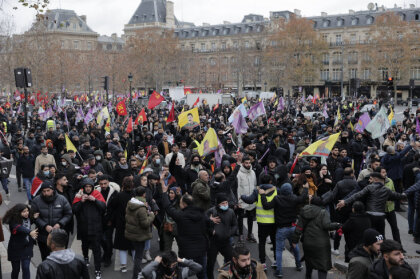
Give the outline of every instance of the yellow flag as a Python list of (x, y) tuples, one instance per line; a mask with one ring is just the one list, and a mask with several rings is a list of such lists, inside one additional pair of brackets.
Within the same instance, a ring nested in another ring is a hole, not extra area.
[(350, 122), (350, 127), (352, 131), (354, 131), (354, 127), (351, 121)]
[(279, 101), (278, 100), (277, 98), (276, 101), (274, 104), (275, 107), (277, 107)]
[(69, 138), (67, 134), (65, 134), (66, 147), (67, 151), (71, 150), (75, 152), (76, 154), (77, 150), (76, 148)]
[(390, 122), (391, 126), (394, 118), (394, 112), (391, 106), (390, 108), (391, 110), (389, 115), (388, 116), (389, 124)]
[(97, 120), (97, 124), (100, 126), (102, 126), (102, 123), (104, 119), (109, 119), (110, 117), (108, 110), (108, 109), (109, 108), (105, 107), (98, 113)]
[(194, 108), (192, 109), (182, 113), (178, 116), (178, 126), (181, 128), (185, 126), (187, 127), (185, 128), (194, 128), (200, 125), (200, 120), (198, 110), (198, 108)]
[(328, 157), (331, 151), (339, 137), (341, 132), (334, 134), (317, 141), (309, 146), (299, 155), (300, 157), (305, 156), (319, 156)]
[(124, 151), (124, 155), (127, 160), (127, 158), (128, 154), (126, 148)]
[(110, 118), (108, 118), (104, 129), (105, 131), (110, 133), (110, 129), (111, 131), (110, 126)]
[(207, 132), (202, 142), (198, 148), (198, 152), (200, 156), (205, 156), (216, 150), (218, 147), (218, 142), (217, 135), (214, 129), (212, 128), (210, 128)]
[(248, 102), (247, 101), (247, 98), (245, 97), (243, 98), (242, 98), (241, 102), (244, 103)]

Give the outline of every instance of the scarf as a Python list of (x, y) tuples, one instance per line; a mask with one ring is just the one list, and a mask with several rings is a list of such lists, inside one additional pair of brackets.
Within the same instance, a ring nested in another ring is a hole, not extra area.
[(317, 190), (317, 187), (314, 182), (313, 178), (307, 178), (307, 181), (309, 185), (308, 194), (313, 196)]
[(250, 269), (248, 274), (241, 274), (237, 271), (234, 263), (232, 262), (230, 266), (230, 268), (229, 273), (234, 275), (234, 278), (243, 279), (252, 279), (254, 271), (252, 267), (252, 263), (250, 266)]

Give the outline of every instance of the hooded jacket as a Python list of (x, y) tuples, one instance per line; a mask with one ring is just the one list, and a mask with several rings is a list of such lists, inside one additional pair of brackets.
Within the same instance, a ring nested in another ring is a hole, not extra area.
[(147, 207), (145, 203), (145, 199), (141, 197), (137, 197), (135, 198), (131, 198), (127, 205), (125, 218), (126, 220), (125, 233), (125, 237), (129, 240), (133, 241), (140, 242), (148, 240), (152, 238), (152, 228), (151, 226), (155, 217), (153, 213), (148, 211)]
[(237, 219), (235, 214), (233, 210), (229, 208), (225, 211), (220, 209), (218, 205), (209, 209), (206, 214), (209, 219), (211, 215), (214, 217), (218, 216), (222, 221), (218, 224), (211, 224), (210, 234), (212, 239), (219, 242), (224, 243), (229, 240), (231, 236), (235, 235), (237, 228)]
[[(389, 279), (389, 271), (385, 261), (383, 258), (381, 258), (377, 260), (371, 266), (369, 270), (369, 279)], [(415, 274), (412, 268), (405, 261), (402, 266), (401, 264), (400, 267), (401, 267), (408, 270), (413, 274), (412, 278), (415, 278)]]
[(362, 244), (361, 244), (355, 248), (351, 251), (349, 255), (350, 259), (347, 275), (347, 279), (368, 279), (369, 277), (369, 269), (371, 265), (372, 265), (374, 261), (374, 257), (371, 255), (364, 249)]
[(53, 251), (47, 258), (47, 259), (40, 264), (37, 269), (36, 279), (51, 279), (55, 278), (66, 279), (80, 279), (78, 278), (89, 279), (89, 273), (86, 265), (84, 261), (81, 257), (77, 255), (70, 249), (64, 249), (66, 250)]
[[(243, 195), (247, 195), (245, 196), (251, 195), (256, 188), (257, 184), (257, 181), (255, 173), (252, 169), (247, 169), (243, 166), (241, 165), (239, 172), (237, 176), (238, 182), (238, 197), (241, 197)], [(256, 208), (256, 204), (248, 204), (241, 200), (238, 202), (242, 209), (248, 210), (252, 210)]]
[(196, 206), (200, 208), (204, 211), (210, 208), (211, 205), (210, 188), (207, 182), (203, 181), (202, 179), (198, 178), (191, 186), (193, 199), (194, 199), (195, 206)]

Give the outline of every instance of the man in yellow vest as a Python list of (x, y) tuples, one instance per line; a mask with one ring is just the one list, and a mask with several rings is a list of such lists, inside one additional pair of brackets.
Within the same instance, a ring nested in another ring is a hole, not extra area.
[[(256, 216), (258, 227), (259, 258), (261, 263), (264, 267), (264, 271), (267, 269), (266, 264), (266, 255), (265, 250), (266, 240), (269, 235), (273, 245), (273, 249), (275, 249), (275, 241), (276, 227), (275, 222), (274, 209), (264, 209), (261, 200), (261, 196), (256, 188), (252, 194), (248, 196), (242, 195), (241, 198), (245, 203), (250, 204), (256, 203)], [(261, 174), (260, 179), (261, 184), (258, 188), (265, 191), (267, 201), (271, 202), (277, 195), (277, 191), (276, 187), (272, 185), (273, 178), (268, 174)], [(275, 263), (273, 263), (271, 267), (275, 267)], [(276, 254), (274, 257), (276, 258)]]
[[(297, 206), (305, 203), (308, 199), (308, 190), (309, 186), (308, 183), (303, 185), (303, 191), (301, 195), (297, 196), (293, 194), (291, 184), (285, 182), (280, 189), (280, 194), (270, 201), (268, 201), (267, 195), (272, 194), (260, 188), (259, 193), (261, 197), (262, 204), (264, 209), (274, 209), (275, 223), (277, 228), (276, 235), (276, 261), (277, 265), (275, 275), (278, 279), (283, 277), (282, 268), (282, 255), (286, 239), (291, 243), (291, 238), (295, 230), (295, 224), (297, 217)], [(295, 258), (296, 270), (300, 271), (303, 269), (301, 264), (299, 247), (297, 244), (293, 249), (294, 256)]]

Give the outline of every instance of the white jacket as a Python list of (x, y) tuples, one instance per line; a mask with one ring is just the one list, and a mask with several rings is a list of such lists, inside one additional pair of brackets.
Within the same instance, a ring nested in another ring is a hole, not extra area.
[[(255, 173), (252, 169), (248, 170), (242, 166), (241, 166), (237, 176), (238, 184), (238, 198), (239, 198), (243, 195), (251, 195), (256, 188), (257, 184), (257, 181)], [(257, 206), (254, 204), (247, 204), (241, 200), (239, 200), (239, 205), (240, 203), (241, 208), (249, 211), (254, 209)]]
[[(110, 198), (114, 192), (120, 192), (120, 187), (117, 183), (113, 182), (109, 182), (109, 186), (110, 190), (107, 198), (106, 203), (108, 206), (108, 202)], [(95, 185), (95, 190), (99, 191), (100, 192), (101, 192), (101, 188), (98, 184), (96, 187)]]

